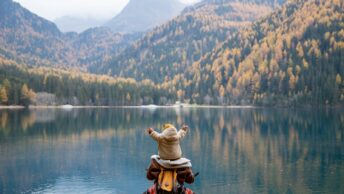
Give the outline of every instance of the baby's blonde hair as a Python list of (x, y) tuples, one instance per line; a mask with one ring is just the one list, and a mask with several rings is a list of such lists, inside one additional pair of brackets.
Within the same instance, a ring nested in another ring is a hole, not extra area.
[(164, 124), (163, 123), (162, 130), (163, 131), (168, 128), (173, 128), (171, 127), (175, 128), (174, 127), (172, 124), (168, 123)]

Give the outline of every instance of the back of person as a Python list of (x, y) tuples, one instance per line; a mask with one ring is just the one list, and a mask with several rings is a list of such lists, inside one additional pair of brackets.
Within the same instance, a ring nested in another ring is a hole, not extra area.
[(157, 142), (158, 146), (158, 152), (159, 156), (155, 155), (152, 156), (150, 165), (147, 171), (147, 179), (155, 181), (153, 186), (144, 193), (150, 194), (157, 193), (177, 193), (194, 194), (191, 190), (184, 187), (184, 182), (191, 184), (194, 180), (195, 176), (194, 176), (191, 168), (192, 166), (190, 160), (182, 157), (182, 151), (180, 145), (180, 141), (186, 134), (189, 128), (185, 125), (178, 131), (173, 125), (169, 124), (164, 124), (161, 133), (155, 131), (151, 128), (148, 128), (147, 131), (153, 139)]
[(148, 132), (153, 139), (157, 141), (158, 145), (158, 153), (161, 159), (168, 160), (174, 160), (178, 159), (182, 157), (182, 151), (180, 145), (180, 140), (185, 136), (188, 129), (188, 126), (183, 126), (178, 132), (177, 130), (173, 125), (169, 124), (164, 124), (166, 125), (163, 125), (162, 133), (159, 133), (155, 131), (151, 128), (147, 129)]

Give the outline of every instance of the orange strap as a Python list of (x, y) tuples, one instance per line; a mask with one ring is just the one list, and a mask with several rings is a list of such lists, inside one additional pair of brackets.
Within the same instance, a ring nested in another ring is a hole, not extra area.
[(177, 175), (176, 170), (168, 170), (161, 168), (161, 171), (159, 175), (158, 184), (159, 184), (161, 189), (167, 191), (171, 192), (176, 185), (175, 185), (177, 177)]

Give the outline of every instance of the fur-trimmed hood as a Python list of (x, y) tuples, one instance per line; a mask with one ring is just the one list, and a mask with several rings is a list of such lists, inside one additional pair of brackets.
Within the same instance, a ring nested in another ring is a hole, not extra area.
[(167, 141), (176, 141), (180, 138), (178, 138), (177, 129), (174, 127), (170, 127), (168, 128), (163, 130), (162, 134), (161, 132), (162, 138), (163, 138)]
[(177, 131), (176, 127), (170, 126), (166, 128), (165, 127), (161, 133), (159, 133), (155, 131), (151, 132), (150, 135), (158, 144), (158, 149), (159, 155), (162, 159), (169, 160), (173, 160), (181, 158), (182, 154), (182, 152), (179, 144), (181, 139), (186, 135), (187, 130), (183, 129)]

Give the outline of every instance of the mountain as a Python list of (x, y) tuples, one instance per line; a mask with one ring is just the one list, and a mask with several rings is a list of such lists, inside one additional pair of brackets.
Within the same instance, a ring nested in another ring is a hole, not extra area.
[(13, 59), (20, 63), (24, 63), (28, 65), (43, 66), (49, 66), (85, 69), (91, 65), (96, 65), (102, 62), (108, 55), (125, 46), (139, 35), (122, 35), (115, 33), (104, 27), (98, 28), (94, 28), (80, 34), (74, 33), (61, 33), (55, 24), (36, 15), (24, 8), (18, 3), (8, 0), (2, 0), (0, 3), (0, 56), (9, 59)]
[(108, 63), (90, 70), (101, 73), (110, 73), (116, 76), (133, 77), (139, 80), (150, 79), (157, 83), (173, 78), (176, 74), (184, 72), (196, 61), (200, 60), (204, 53), (210, 52), (218, 43), (223, 41), (230, 36), (241, 27), (249, 26), (252, 22), (263, 16), (272, 12), (272, 7), (266, 4), (242, 3), (230, 0), (218, 2), (202, 2), (193, 6), (186, 8), (181, 15), (166, 23), (148, 32), (145, 36), (123, 52), (113, 56), (112, 60)]
[(64, 16), (54, 20), (54, 22), (57, 26), (62, 32), (76, 32), (80, 33), (90, 28), (92, 28), (96, 26), (102, 26), (106, 21), (107, 20), (98, 19), (90, 17), (85, 18), (79, 17), (68, 16)]
[(175, 76), (174, 80), (166, 84), (181, 83), (175, 87), (179, 93), (179, 97), (198, 103), (280, 105), (284, 106), (297, 105), (335, 105), (344, 102), (344, 62), (343, 58), (344, 48), (344, 1), (332, 0), (292, 0), (270, 15), (256, 22), (248, 28), (242, 29), (214, 47), (212, 51), (204, 54), (200, 60), (196, 62), (183, 73)]
[(63, 43), (63, 35), (54, 24), (30, 12), (11, 0), (2, 0), (0, 3), (0, 54), (8, 58), (12, 58), (21, 59), (31, 64), (37, 62), (36, 58), (40, 58), (43, 63), (50, 61), (54, 61), (56, 63), (61, 63), (60, 58), (56, 56), (56, 53), (60, 53), (63, 57), (74, 51), (69, 47), (65, 47)]
[[(344, 102), (344, 65), (343, 60), (344, 46), (344, 2), (337, 0), (291, 0), (272, 13), (252, 23), (246, 23), (245, 17), (250, 18), (250, 10), (247, 5), (256, 6), (263, 6), (255, 4), (244, 4), (230, 1), (226, 2), (201, 3), (186, 11), (180, 16), (168, 23), (156, 28), (125, 51), (115, 56), (108, 65), (101, 67), (105, 73), (108, 67), (114, 76), (134, 77), (139, 80), (150, 79), (156, 83), (160, 83), (162, 88), (169, 88), (170, 93), (176, 93), (179, 99), (188, 102), (202, 104), (239, 104), (278, 105), (286, 106), (295, 105), (334, 105)], [(228, 17), (232, 13), (240, 16), (234, 17)], [(233, 26), (245, 26), (242, 28), (233, 28)], [(230, 19), (225, 20), (223, 14)], [(262, 5), (272, 5), (267, 2)], [(236, 6), (242, 7), (240, 11)]]
[(60, 37), (62, 34), (54, 24), (32, 13), (26, 9), (20, 6), (20, 4), (16, 3), (11, 0), (2, 0), (0, 3), (0, 29), (2, 30), (7, 29), (11, 30), (12, 29), (22, 30), (35, 31), (35, 33), (40, 33), (46, 36), (53, 36)]
[[(132, 42), (141, 37), (141, 33), (131, 34), (127, 34), (123, 35), (118, 33), (114, 33), (113, 31), (108, 28), (104, 27), (97, 27), (88, 29), (79, 34), (75, 33), (66, 33), (64, 37), (65, 43), (69, 45), (74, 49), (75, 55), (70, 57), (77, 58), (77, 67), (82, 68), (86, 70), (91, 67), (100, 65), (108, 61), (113, 53), (117, 53), (125, 48)], [(66, 65), (70, 64), (67, 61)]]
[(267, 5), (277, 7), (281, 5), (286, 1), (284, 0), (204, 0), (198, 4), (211, 3), (215, 3), (219, 4), (229, 2), (233, 2), (248, 3), (252, 3), (256, 4)]
[(143, 32), (148, 30), (169, 20), (178, 15), (181, 11), (186, 5), (181, 3), (177, 0), (130, 0), (129, 2), (121, 12), (108, 22), (104, 25), (111, 28), (115, 32), (124, 33), (128, 33)]
[[(47, 91), (61, 97), (65, 95), (73, 99), (75, 95), (84, 104), (146, 104), (155, 103), (164, 104), (178, 100), (191, 103), (204, 104), (227, 104), (287, 106), (302, 105), (344, 105), (344, 2), (340, 0), (291, 0), (280, 6), (281, 1), (269, 0), (247, 0), (243, 3), (235, 0), (226, 0), (204, 1), (186, 9), (177, 17), (151, 30), (142, 37), (115, 33), (107, 28), (94, 28), (81, 33), (61, 33), (55, 25), (33, 14), (9, 0), (3, 0), (0, 5), (0, 57), (1, 61), (0, 78), (1, 84), (0, 91), (2, 101), (8, 100), (9, 81), (15, 85), (9, 96), (15, 102), (19, 101), (20, 86), (28, 94), (34, 94), (27, 88), (32, 88), (36, 91)], [(14, 59), (18, 62), (22, 61), (28, 66), (50, 65), (54, 67), (66, 67), (67, 71), (50, 68), (26, 67), (14, 65), (10, 59)], [(116, 77), (90, 75), (70, 70), (71, 66), (103, 74), (113, 75)], [(127, 48), (128, 43), (138, 39)], [(140, 88), (140, 83), (144, 85), (146, 89)], [(29, 83), (28, 87), (24, 87), (25, 83)], [(106, 91), (111, 86), (111, 92)]]

